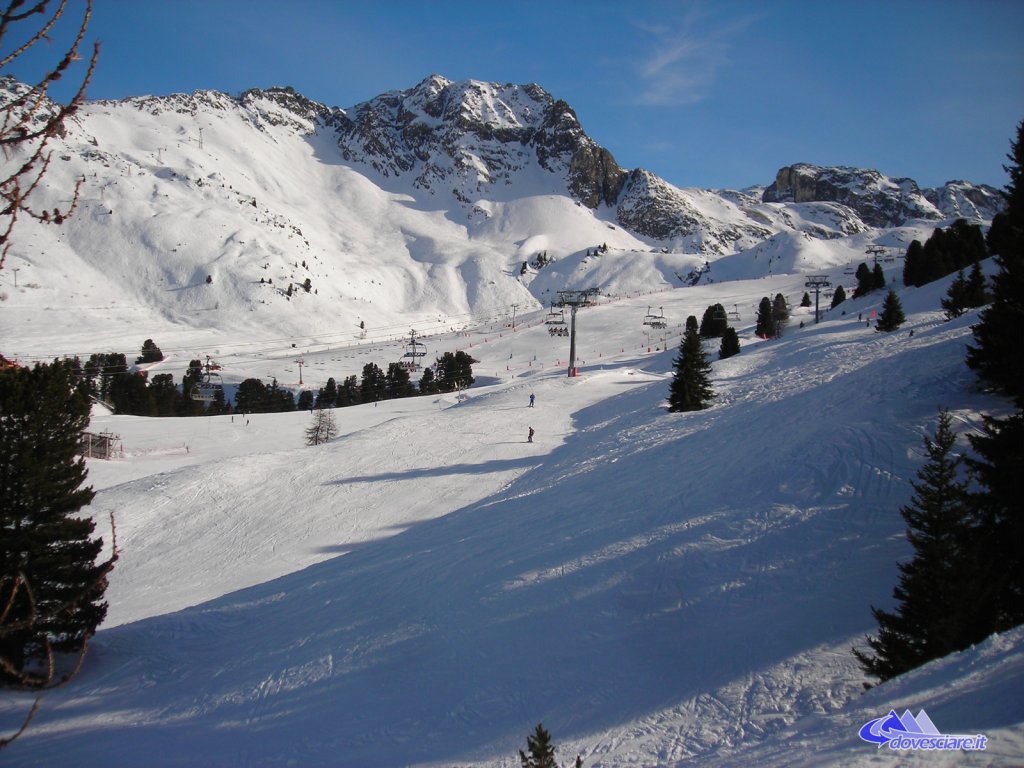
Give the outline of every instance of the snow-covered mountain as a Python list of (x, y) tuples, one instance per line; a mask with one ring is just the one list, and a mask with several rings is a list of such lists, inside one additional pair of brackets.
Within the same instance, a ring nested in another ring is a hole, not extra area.
[[(52, 144), (55, 160), (38, 195), (56, 208), (78, 177), (86, 180), (76, 215), (61, 229), (26, 223), (7, 266), (22, 270), (27, 304), (88, 308), (115, 302), (166, 328), (216, 326), (245, 333), (303, 338), (362, 327), (382, 333), (393, 326), (447, 327), (519, 306), (538, 308), (564, 287), (596, 287), (612, 292), (655, 290), (703, 279), (721, 279), (712, 265), (724, 258), (745, 266), (750, 277), (777, 271), (781, 262), (756, 257), (782, 240), (841, 264), (862, 257), (866, 247), (881, 244), (898, 251), (945, 220), (962, 216), (986, 222), (1000, 205), (1001, 192), (961, 181), (923, 192), (910, 180), (888, 178), (877, 172), (798, 165), (784, 169), (769, 187), (739, 191), (677, 188), (645, 169), (620, 169), (611, 154), (586, 134), (571, 107), (537, 86), (452, 81), (436, 76), (344, 110), (311, 101), (290, 88), (253, 89), (236, 97), (211, 91), (87, 103)], [(36, 352), (17, 348), (18, 329), (31, 319), (13, 312), (8, 354)], [(8, 93), (23, 86), (7, 78), (0, 85)], [(543, 252), (549, 265), (538, 271), (535, 258)]]

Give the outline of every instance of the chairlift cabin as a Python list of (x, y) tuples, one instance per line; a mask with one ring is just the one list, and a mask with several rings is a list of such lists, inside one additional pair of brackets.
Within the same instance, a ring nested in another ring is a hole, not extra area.
[(417, 341), (415, 335), (415, 330), (411, 330), (409, 339), (406, 345), (406, 350), (402, 356), (401, 365), (411, 372), (421, 370), (422, 366), (422, 360), (427, 354), (426, 346), (421, 342)]
[(663, 308), (659, 308), (661, 314), (653, 314), (650, 307), (648, 307), (648, 312), (643, 321), (643, 325), (656, 329), (663, 329), (667, 327), (667, 322), (663, 312)]
[(218, 392), (223, 398), (223, 382), (219, 373), (221, 366), (207, 356), (207, 361), (203, 366), (204, 374), (202, 380), (191, 390), (191, 399), (202, 402), (215, 402), (218, 398)]
[(566, 323), (564, 315), (564, 310), (556, 310), (553, 306), (552, 308), (546, 317), (544, 321), (546, 325), (565, 325)]

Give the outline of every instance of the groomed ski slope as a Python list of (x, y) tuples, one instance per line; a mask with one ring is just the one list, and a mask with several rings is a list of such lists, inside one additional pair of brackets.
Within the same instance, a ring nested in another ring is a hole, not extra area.
[[(909, 321), (895, 334), (876, 334), (855, 317), (879, 308), (881, 293), (845, 305), (817, 326), (799, 309), (782, 340), (754, 340), (750, 306), (781, 289), (795, 305), (804, 279), (791, 276), (687, 289), (608, 303), (579, 313), (583, 366), (575, 379), (564, 377), (566, 339), (551, 339), (536, 313), (514, 331), (435, 339), (431, 353), (472, 345), (481, 384), (466, 392), (335, 410), (341, 436), (317, 448), (302, 445), (309, 413), (159, 420), (95, 415), (94, 426), (121, 434), (127, 457), (114, 462), (90, 461), (90, 479), (99, 492), (90, 510), (101, 523), (115, 513), (121, 557), (108, 590), (110, 614), (75, 682), (46, 696), (31, 729), (0, 757), (23, 766), (511, 766), (538, 721), (550, 730), (565, 764), (581, 754), (586, 766), (687, 765), (1011, 765), (1024, 760), (1024, 634), (1010, 633), (861, 695), (863, 677), (848, 649), (874, 629), (869, 606), (890, 607), (897, 560), (910, 554), (898, 510), (922, 461), (921, 436), (933, 430), (939, 406), (949, 407), (961, 434), (1003, 403), (977, 393), (962, 359), (974, 313), (946, 324), (937, 309), (946, 283), (900, 293)], [(640, 320), (651, 302), (663, 306), (673, 331), (728, 290), (744, 310), (740, 356), (714, 364), (715, 403), (705, 412), (669, 415), (664, 408), (675, 349), (648, 352)], [(985, 753), (900, 755), (858, 740), (857, 728), (892, 708), (925, 708), (943, 732), (988, 734)], [(32, 699), (6, 697), (0, 724), (14, 723)]]

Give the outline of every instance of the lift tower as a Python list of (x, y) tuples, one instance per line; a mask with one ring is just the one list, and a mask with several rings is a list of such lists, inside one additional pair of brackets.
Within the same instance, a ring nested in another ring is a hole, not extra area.
[(815, 290), (815, 324), (819, 323), (819, 294), (822, 287), (830, 287), (831, 283), (827, 276), (823, 275), (810, 275), (805, 283), (805, 287), (812, 288)]
[(558, 298), (552, 306), (570, 307), (570, 350), (567, 377), (576, 377), (576, 312), (581, 307), (593, 306), (592, 297), (599, 294), (600, 290), (596, 288), (581, 290), (566, 290), (558, 291)]

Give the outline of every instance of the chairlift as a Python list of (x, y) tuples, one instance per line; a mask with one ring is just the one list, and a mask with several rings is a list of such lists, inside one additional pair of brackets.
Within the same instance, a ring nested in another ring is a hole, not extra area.
[(564, 309), (556, 310), (553, 306), (552, 308), (546, 317), (544, 321), (546, 325), (555, 326), (562, 326), (566, 325), (564, 314)]
[(202, 366), (204, 371), (203, 379), (191, 390), (191, 399), (202, 402), (216, 402), (218, 393), (223, 397), (223, 384), (222, 379), (219, 373), (221, 366), (212, 360), (208, 356), (205, 364)]
[(643, 321), (643, 325), (656, 329), (663, 329), (667, 327), (667, 322), (662, 308), (660, 308), (660, 314), (653, 314), (650, 307), (648, 307), (648, 312)]
[(402, 366), (411, 372), (418, 371), (422, 368), (421, 359), (427, 355), (426, 347), (423, 343), (416, 340), (414, 328), (410, 333), (410, 337), (407, 343), (405, 351), (400, 362)]

